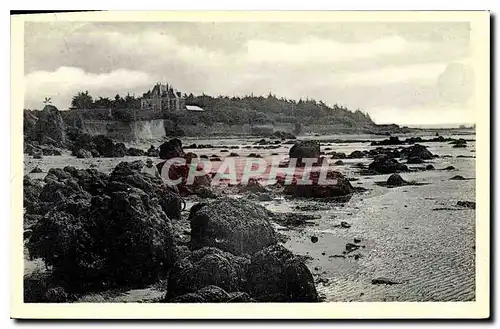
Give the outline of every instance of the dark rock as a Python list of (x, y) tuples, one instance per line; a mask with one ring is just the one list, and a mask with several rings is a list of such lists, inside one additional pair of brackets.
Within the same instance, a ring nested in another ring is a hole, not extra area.
[(427, 170), (435, 170), (434, 166), (432, 164), (428, 164), (425, 168)]
[(311, 237), (311, 242), (314, 243), (318, 242), (319, 238), (318, 240), (318, 237), (314, 236)]
[(163, 210), (170, 219), (180, 219), (183, 201), (180, 195), (175, 191), (165, 185), (161, 178), (154, 177), (140, 172), (144, 165), (143, 161), (136, 161), (132, 162), (121, 162), (115, 167), (110, 176), (110, 181), (113, 183), (107, 188), (113, 191), (118, 190), (118, 191), (125, 190), (132, 187), (137, 188), (143, 191), (151, 197), (158, 199)]
[(465, 148), (467, 145), (467, 141), (461, 138), (460, 139), (451, 141), (451, 142), (449, 143), (455, 145), (452, 147), (457, 148)]
[(53, 280), (48, 273), (41, 273), (35, 272), (23, 278), (24, 299), (24, 303), (61, 303), (70, 302), (70, 299), (66, 291)]
[(350, 154), (349, 153), (348, 158), (353, 159), (358, 159), (363, 158), (365, 157), (365, 153), (361, 151), (356, 151), (358, 150), (354, 151)]
[(269, 221), (274, 215), (263, 207), (257, 204), (247, 201), (228, 198), (221, 198), (199, 208), (190, 214), (191, 220), (191, 244), (194, 249), (210, 246), (239, 255), (247, 253), (254, 253), (266, 247), (277, 243), (276, 235), (274, 229)]
[(130, 156), (145, 156), (146, 154), (147, 153), (142, 150), (137, 148), (129, 148), (127, 151), (127, 155)]
[(232, 152), (228, 155), (231, 157), (237, 157), (240, 155), (238, 153)]
[(152, 144), (148, 150), (147, 149), (146, 156), (149, 157), (154, 158), (159, 157), (159, 150), (155, 147)]
[(413, 157), (408, 158), (407, 160), (407, 164), (420, 164), (424, 163), (424, 159), (423, 161), (421, 158), (413, 156)]
[(318, 297), (314, 282), (313, 276), (303, 261), (281, 245), (274, 245), (263, 250), (253, 255), (248, 270), (248, 290), (251, 296), (255, 298), (259, 301), (276, 301), (275, 298), (269, 297), (278, 294), (283, 295), (286, 302), (318, 302)]
[(348, 156), (344, 153), (340, 152), (330, 152), (332, 153), (328, 153), (326, 154), (331, 155), (331, 159), (346, 159), (347, 157)]
[(83, 149), (81, 149), (76, 152), (76, 157), (79, 158), (92, 158), (92, 153), (90, 151)]
[(369, 169), (376, 172), (380, 174), (388, 174), (397, 172), (401, 172), (408, 171), (408, 166), (401, 164), (396, 160), (392, 158), (385, 156), (380, 156), (375, 158), (373, 162), (368, 166)]
[(466, 178), (464, 178), (464, 177), (460, 175), (455, 175), (457, 176), (453, 176), (453, 177), (449, 179), (452, 180), (466, 180)]
[(241, 303), (254, 302), (256, 301), (252, 298), (251, 298), (249, 294), (245, 292), (232, 292), (230, 293), (229, 294), (229, 298), (227, 301), (227, 302), (234, 303)]
[(41, 150), (42, 149), (35, 149), (32, 151), (32, 155), (34, 159), (41, 159), (43, 158), (43, 154)]
[(259, 154), (254, 153), (250, 153), (248, 156), (248, 157), (253, 158), (261, 158), (263, 157)]
[(297, 166), (300, 166), (304, 164), (303, 159), (308, 158), (313, 158), (319, 161), (320, 153), (321, 153), (320, 148), (320, 143), (317, 141), (307, 140), (309, 141), (298, 141), (291, 147), (289, 151), (289, 155), (290, 159), (297, 158)]
[(42, 146), (41, 149), (43, 155), (46, 156), (58, 156), (62, 155), (62, 154), (61, 150), (51, 145), (47, 145), (49, 146)]
[(346, 247), (346, 252), (348, 252), (348, 253), (356, 250), (360, 248), (361, 247), (357, 244), (351, 243), (347, 243), (345, 249)]
[(275, 217), (274, 221), (277, 222), (282, 225), (289, 227), (296, 227), (300, 226), (311, 225), (312, 224), (312, 220), (319, 219), (316, 215), (296, 213), (292, 212), (290, 213), (282, 213), (276, 214), (276, 219)]
[(168, 141), (167, 141), (160, 145), (159, 157), (162, 159), (168, 160), (168, 159), (180, 157), (184, 157), (184, 152), (182, 147), (182, 143), (179, 139), (175, 138)]
[[(186, 196), (195, 194), (202, 195), (207, 194), (207, 189), (211, 191), (211, 183), (212, 179), (210, 175), (206, 174), (199, 176), (195, 176), (193, 180), (188, 180), (191, 167), (191, 162), (198, 156), (195, 154), (190, 152), (185, 155), (186, 164), (173, 164), (168, 168), (168, 173), (163, 171), (164, 162), (157, 164), (157, 168), (162, 177), (167, 177), (172, 180), (180, 182), (174, 186), (178, 189), (181, 195)], [(202, 171), (202, 164), (197, 164), (196, 171)]]
[(39, 203), (39, 195), (43, 188), (43, 181), (39, 179), (32, 179), (28, 176), (26, 174), (23, 178), (23, 206), (26, 210), (26, 214), (38, 213)]
[(350, 228), (351, 226), (352, 225), (344, 221), (342, 221), (340, 225), (342, 228)]
[(395, 137), (392, 136), (385, 140), (379, 141), (374, 141), (370, 144), (373, 146), (378, 145), (399, 145), (403, 144), (403, 141), (399, 140), (399, 137)]
[(179, 260), (174, 266), (168, 279), (167, 299), (169, 299), (189, 293), (193, 293), (208, 286), (216, 286), (223, 289), (228, 292), (236, 292), (246, 290), (247, 278), (247, 271), (250, 261), (244, 257), (240, 257), (213, 247), (206, 247), (194, 251), (189, 257)]
[(43, 144), (53, 145), (59, 147), (64, 147), (66, 144), (66, 128), (64, 122), (60, 113), (56, 107), (52, 105), (46, 105), (43, 110), (38, 113), (38, 119), (31, 131), (29, 138)]
[(401, 152), (400, 150), (402, 156), (408, 158), (410, 161), (410, 158), (418, 158), (422, 160), (428, 160), (433, 159), (433, 155), (429, 150), (428, 152), (427, 147), (424, 146), (419, 144), (416, 144), (410, 147), (401, 149)]
[(403, 186), (408, 184), (408, 182), (403, 179), (400, 175), (395, 173), (390, 176), (387, 181), (387, 185), (392, 186)]
[(280, 131), (275, 131), (277, 132), (273, 132), (273, 135), (272, 133), (271, 138), (286, 139), (296, 139), (296, 136), (291, 133)]
[(443, 170), (455, 170), (455, 167), (450, 165), (451, 166), (448, 166), (442, 169)]
[(169, 302), (176, 303), (205, 303), (206, 301), (203, 297), (196, 293), (189, 293), (170, 299)]
[(402, 282), (395, 280), (392, 279), (381, 277), (379, 278), (372, 279), (372, 284), (386, 284), (388, 285), (399, 284)]
[[(96, 180), (92, 178), (92, 169), (78, 170), (70, 166), (61, 171), (49, 171), (47, 176), (51, 177), (41, 191), (39, 198), (40, 202), (50, 205), (43, 218), (32, 226), (32, 231), (27, 247), (31, 258), (42, 258), (46, 264), (53, 267), (54, 275), (63, 279), (63, 286), (74, 291), (87, 291), (115, 285), (143, 284), (157, 280), (160, 276), (165, 275), (175, 261), (175, 250), (171, 222), (162, 209), (152, 187), (143, 187), (150, 195), (141, 189), (131, 186), (130, 176), (112, 174), (101, 192), (92, 197), (84, 188), (97, 192)], [(72, 177), (62, 179), (67, 173)]]
[(247, 185), (241, 185), (239, 188), (238, 193), (266, 193), (268, 192), (267, 188), (260, 184), (258, 180), (254, 178), (250, 178)]
[(100, 152), (103, 156), (108, 157), (122, 157), (126, 156), (128, 151), (126, 147), (123, 143), (115, 143), (117, 144), (113, 144), (112, 148), (107, 152), (102, 153)]
[(42, 173), (43, 171), (37, 166), (36, 166), (29, 172), (32, 173)]
[(347, 178), (339, 172), (330, 170), (326, 174), (326, 179), (336, 182), (330, 185), (323, 185), (320, 179), (320, 172), (316, 171), (310, 173), (310, 179), (313, 184), (305, 185), (301, 184), (296, 178), (293, 179), (291, 184), (286, 186), (285, 187), (284, 193), (290, 195), (297, 197), (318, 197), (316, 198), (341, 197), (351, 195), (354, 191), (354, 189)]
[(405, 140), (405, 143), (409, 144), (413, 144), (425, 141), (420, 137), (410, 137)]
[(471, 209), (475, 209), (476, 208), (476, 204), (475, 202), (467, 201), (458, 201), (457, 204), (457, 206), (463, 207)]
[(335, 162), (335, 165), (344, 165), (344, 162), (341, 160), (339, 160)]

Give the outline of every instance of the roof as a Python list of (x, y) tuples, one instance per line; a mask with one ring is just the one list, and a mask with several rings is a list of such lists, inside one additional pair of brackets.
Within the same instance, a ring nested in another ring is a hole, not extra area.
[(204, 111), (204, 109), (200, 107), (192, 105), (186, 105), (186, 110), (191, 111)]

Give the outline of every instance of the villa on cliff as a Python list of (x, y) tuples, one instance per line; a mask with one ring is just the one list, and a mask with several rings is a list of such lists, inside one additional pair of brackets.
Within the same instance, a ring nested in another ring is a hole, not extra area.
[(165, 84), (157, 83), (153, 88), (153, 89), (143, 94), (143, 97), (141, 99), (141, 110), (152, 110), (159, 113), (164, 112), (171, 112), (183, 110), (186, 110), (185, 98), (181, 96), (181, 92), (177, 91), (170, 84)]

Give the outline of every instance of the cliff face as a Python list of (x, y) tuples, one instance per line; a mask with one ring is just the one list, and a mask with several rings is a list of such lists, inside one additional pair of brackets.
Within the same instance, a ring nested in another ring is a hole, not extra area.
[(75, 128), (92, 135), (106, 135), (114, 140), (126, 142), (149, 139), (158, 139), (168, 136), (190, 136), (194, 137), (207, 136), (243, 136), (256, 135), (260, 136), (259, 131), (282, 131), (292, 133), (300, 122), (301, 134), (317, 133), (324, 134), (377, 133), (398, 132), (399, 127), (395, 125), (378, 126), (371, 120), (369, 116), (359, 111), (335, 110), (319, 120), (316, 118), (308, 123), (297, 118), (275, 113), (273, 119), (269, 116), (262, 116), (262, 112), (251, 111), (235, 108), (230, 111), (226, 108), (222, 108), (222, 112), (216, 109), (207, 109), (203, 112), (178, 111), (164, 114), (160, 116), (156, 113), (131, 109), (100, 109), (59, 111), (54, 106), (48, 105), (41, 111), (24, 111), (24, 122), (25, 138), (37, 141), (41, 144), (51, 144), (62, 147), (66, 140), (65, 128), (70, 127)]

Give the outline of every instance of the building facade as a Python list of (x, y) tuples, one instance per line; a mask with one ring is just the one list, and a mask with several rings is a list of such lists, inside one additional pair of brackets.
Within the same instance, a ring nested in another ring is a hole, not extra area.
[(176, 111), (185, 110), (186, 106), (184, 97), (182, 97), (181, 92), (173, 89), (171, 85), (158, 83), (153, 87), (153, 89), (145, 93), (141, 99), (141, 110), (152, 110), (159, 113), (163, 112), (172, 112)]

